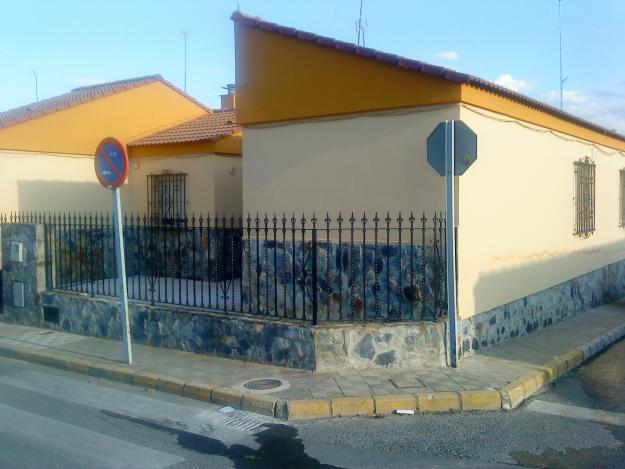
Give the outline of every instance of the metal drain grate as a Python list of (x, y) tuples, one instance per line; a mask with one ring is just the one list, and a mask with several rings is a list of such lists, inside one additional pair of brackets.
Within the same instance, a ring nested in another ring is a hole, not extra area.
[(277, 379), (256, 379), (258, 380), (253, 380), (243, 384), (246, 389), (255, 390), (268, 390), (277, 388), (281, 386), (282, 382)]
[(250, 416), (234, 411), (236, 412), (229, 413), (219, 417), (214, 421), (218, 424), (223, 425), (233, 428), (242, 432), (253, 432), (262, 426), (265, 422), (252, 416)]

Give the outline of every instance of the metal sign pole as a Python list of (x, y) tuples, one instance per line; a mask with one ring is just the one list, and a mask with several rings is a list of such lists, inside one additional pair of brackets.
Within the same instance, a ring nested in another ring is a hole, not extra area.
[(455, 170), (454, 166), (455, 142), (455, 121), (446, 121), (445, 130), (445, 154), (446, 194), (446, 241), (447, 285), (448, 323), (449, 363), (451, 367), (457, 368), (457, 323), (456, 300), (456, 270), (455, 247), (456, 243), (455, 236)]
[(120, 302), (119, 315), (121, 320), (123, 344), (123, 349), (124, 359), (128, 364), (132, 364), (132, 354), (129, 324), (128, 309), (127, 282), (126, 275), (124, 249), (124, 243), (122, 231), (122, 223), (120, 193), (119, 188), (112, 189), (113, 203), (113, 218), (115, 234), (115, 245)]

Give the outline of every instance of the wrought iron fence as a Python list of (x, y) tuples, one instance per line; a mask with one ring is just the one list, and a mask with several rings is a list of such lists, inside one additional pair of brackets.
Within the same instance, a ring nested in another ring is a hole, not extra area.
[[(291, 216), (235, 217), (193, 216), (180, 226), (166, 226), (147, 216), (126, 215), (123, 223), (128, 291), (130, 299), (156, 304), (168, 304), (223, 312), (313, 323), (328, 322), (433, 320), (446, 313), (445, 222), (443, 214), (414, 216), (411, 212), (407, 217), (386, 214), (382, 217), (326, 216), (322, 219)], [(46, 268), (48, 288), (85, 293), (94, 296), (117, 296), (115, 248), (112, 220), (107, 214), (20, 214), (0, 217), (4, 222), (45, 224)]]

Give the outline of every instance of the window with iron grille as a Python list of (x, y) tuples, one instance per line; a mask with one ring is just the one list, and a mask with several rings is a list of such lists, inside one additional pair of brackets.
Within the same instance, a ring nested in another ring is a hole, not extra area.
[(620, 220), (619, 227), (625, 227), (625, 169), (620, 169), (620, 177), (619, 181), (620, 189)]
[(165, 172), (160, 174), (151, 174), (147, 176), (147, 188), (148, 210), (149, 216), (153, 223), (164, 225), (180, 226), (185, 224), (186, 216), (186, 173), (171, 173)]
[(586, 237), (593, 233), (595, 229), (595, 164), (587, 157), (574, 163), (575, 173), (575, 234)]

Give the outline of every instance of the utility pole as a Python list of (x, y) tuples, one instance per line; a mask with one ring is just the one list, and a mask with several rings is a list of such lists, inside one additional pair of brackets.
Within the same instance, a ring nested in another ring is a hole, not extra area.
[(561, 8), (562, 0), (558, 0), (559, 25), (559, 59), (560, 81), (560, 110), (563, 110), (563, 87), (564, 83), (569, 77), (563, 77), (562, 51), (562, 15)]
[(187, 89), (187, 37), (190, 31), (187, 29), (181, 29), (181, 33), (184, 39), (184, 90), (186, 93)]
[(35, 88), (36, 102), (40, 101), (39, 100), (38, 95), (38, 77), (37, 73), (33, 68), (32, 70), (32, 75), (34, 76), (35, 84)]

